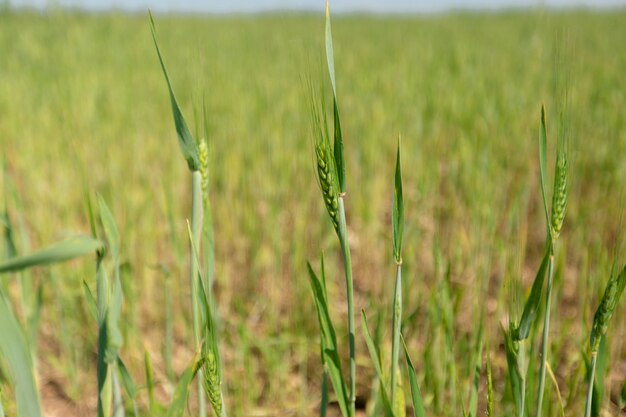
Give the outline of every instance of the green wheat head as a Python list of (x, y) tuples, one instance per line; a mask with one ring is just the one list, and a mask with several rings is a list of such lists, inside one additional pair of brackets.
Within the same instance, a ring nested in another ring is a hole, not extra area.
[(221, 387), (220, 389), (221, 381), (218, 364), (214, 352), (208, 350), (206, 354), (204, 366), (205, 370), (205, 390), (209, 400), (215, 412), (216, 416), (222, 416), (222, 404)]
[(597, 352), (600, 344), (600, 340), (607, 330), (609, 322), (617, 306), (619, 300), (626, 286), (626, 266), (619, 275), (612, 273), (599, 306), (595, 313), (590, 341), (591, 352)]
[(324, 103), (319, 109), (313, 97), (311, 105), (313, 120), (313, 126), (315, 137), (315, 144), (314, 144), (316, 164), (316, 170), (318, 182), (328, 214), (335, 229), (338, 233), (339, 227), (338, 204), (338, 198), (340, 190), (337, 172), (337, 167), (329, 136)]
[(565, 215), (567, 203), (568, 171), (568, 165), (567, 156), (563, 145), (561, 145), (557, 153), (557, 158), (555, 166), (555, 176), (552, 203), (551, 222), (551, 232), (554, 240), (558, 237), (561, 231)]
[(208, 146), (205, 138), (199, 142), (198, 146), (200, 166), (201, 180), (201, 184), (203, 199), (206, 202), (208, 198), (209, 180), (209, 163)]

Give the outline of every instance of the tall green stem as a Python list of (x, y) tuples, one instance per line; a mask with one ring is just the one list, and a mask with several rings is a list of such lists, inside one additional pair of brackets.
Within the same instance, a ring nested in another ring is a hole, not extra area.
[[(192, 205), (191, 224), (192, 238), (193, 242), (190, 246), (190, 280), (192, 292), (192, 307), (193, 327), (196, 346), (200, 345), (200, 323), (198, 301), (198, 293), (199, 289), (197, 279), (199, 272), (199, 267), (198, 262), (194, 253), (194, 247), (199, 249), (202, 229), (203, 208), (202, 199), (202, 190), (201, 183), (202, 179), (200, 171), (196, 170), (192, 172)], [(205, 397), (202, 382), (203, 378), (202, 373), (202, 369), (198, 371), (197, 385), (199, 406), (198, 411), (200, 417), (206, 417), (206, 408)]]
[(356, 373), (355, 350), (355, 330), (352, 271), (351, 259), (348, 238), (344, 202), (344, 198), (341, 194), (338, 198), (339, 226), (339, 238), (344, 260), (344, 264), (346, 283), (347, 294), (348, 312), (349, 342), (350, 366), (350, 386), (349, 390), (350, 400), (350, 416), (353, 417), (355, 415), (356, 387)]
[(541, 417), (546, 375), (546, 362), (548, 359), (548, 343), (550, 319), (551, 303), (551, 294), (553, 282), (554, 268), (554, 255), (556, 242), (552, 240), (550, 251), (548, 271), (548, 281), (546, 293), (546, 299), (543, 331), (542, 338), (542, 346), (540, 370), (539, 391), (538, 391), (536, 416)]
[(595, 373), (597, 357), (597, 352), (591, 352), (591, 370), (589, 380), (589, 384), (586, 401), (585, 417), (590, 417), (591, 413), (593, 393), (593, 389), (595, 380)]
[(396, 277), (394, 297), (393, 317), (392, 328), (392, 345), (391, 368), (391, 400), (395, 404), (397, 381), (399, 353), (401, 326), (402, 312), (402, 285), (401, 262), (397, 263), (396, 272)]

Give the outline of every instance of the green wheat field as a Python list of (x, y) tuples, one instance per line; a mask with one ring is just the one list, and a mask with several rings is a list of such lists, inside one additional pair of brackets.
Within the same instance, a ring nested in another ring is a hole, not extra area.
[[(413, 16), (331, 15), (332, 36), (324, 13), (204, 16), (154, 15), (155, 35), (165, 68), (159, 63), (148, 14), (89, 14), (53, 9), (47, 13), (0, 11), (0, 416), (344, 416), (500, 416), (626, 416), (626, 301), (618, 302), (626, 282), (626, 158), (626, 11), (524, 11)], [(334, 57), (337, 114), (335, 118), (328, 58)], [(188, 128), (177, 131), (172, 113), (178, 105)], [(166, 68), (176, 100), (173, 107), (164, 74)], [(542, 105), (547, 136), (542, 135)]]

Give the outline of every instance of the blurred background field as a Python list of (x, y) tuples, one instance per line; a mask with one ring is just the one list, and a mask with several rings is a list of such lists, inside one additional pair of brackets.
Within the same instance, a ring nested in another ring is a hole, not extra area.
[[(405, 335), (411, 347), (428, 409), (441, 416), (459, 415), (473, 375), (469, 360), (482, 306), (486, 309), (487, 345), (493, 359), (498, 414), (509, 414), (501, 326), (510, 310), (511, 280), (522, 279), (527, 291), (541, 260), (545, 227), (540, 198), (537, 142), (540, 104), (545, 103), (548, 113), (549, 155), (553, 155), (565, 79), (569, 93), (567, 119), (572, 147), (571, 193), (557, 261), (551, 341), (552, 366), (568, 411), (582, 409), (586, 387), (582, 355), (595, 309), (609, 274), (614, 248), (624, 243), (626, 120), (626, 11), (453, 13), (420, 17), (344, 15), (334, 18), (335, 59), (347, 159), (347, 211), (353, 259), (357, 311), (365, 307), (372, 323), (389, 321), (392, 290), (391, 205), (396, 138), (402, 134), (405, 201)], [(314, 173), (308, 83), (325, 79), (322, 14), (270, 14), (243, 16), (156, 16), (161, 48), (180, 102), (193, 131), (202, 136), (202, 103), (207, 109), (211, 168), (210, 188), (216, 244), (216, 295), (221, 321), (227, 403), (233, 416), (311, 416), (317, 412), (320, 379), (317, 319), (304, 264), (324, 250), (328, 260), (331, 297), (344, 301), (340, 253), (318, 191)], [(191, 206), (186, 164), (179, 154), (165, 86), (144, 15), (4, 11), (0, 13), (0, 154), (6, 166), (0, 176), (0, 199), (24, 232), (15, 238), (22, 253), (89, 227), (84, 192), (100, 193), (107, 199), (121, 230), (125, 298), (123, 326), (125, 360), (136, 379), (142, 382), (144, 348), (153, 357), (159, 397), (166, 401), (173, 391), (172, 378), (191, 358), (186, 216)], [(39, 381), (46, 415), (94, 415), (96, 392), (95, 364), (97, 333), (84, 299), (82, 280), (95, 286), (94, 263), (86, 259), (32, 273), (33, 284), (42, 286), (44, 302), (39, 342)], [(604, 408), (616, 416), (615, 399), (626, 377), (626, 323), (623, 305), (617, 312), (607, 339), (611, 362)], [(164, 359), (166, 295), (173, 295), (174, 323), (172, 370)], [(363, 341), (358, 337), (358, 372), (372, 374)], [(369, 398), (371, 388), (363, 378), (356, 390), (361, 403)], [(11, 388), (5, 385), (0, 396), (10, 412)], [(18, 313), (16, 282), (2, 282), (15, 297)], [(445, 339), (446, 329), (453, 329), (452, 350)], [(344, 302), (335, 303), (334, 314), (344, 314)], [(554, 401), (554, 390), (548, 382), (547, 402)], [(449, 305), (452, 318), (441, 312)]]

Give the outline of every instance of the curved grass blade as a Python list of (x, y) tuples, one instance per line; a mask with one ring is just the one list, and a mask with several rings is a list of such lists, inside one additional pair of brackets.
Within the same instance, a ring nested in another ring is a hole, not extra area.
[(181, 151), (191, 171), (199, 170), (200, 166), (198, 147), (189, 130), (186, 122), (176, 100), (168, 74), (157, 42), (155, 24), (151, 13), (149, 13), (149, 17), (151, 32), (161, 67), (168, 87), (173, 115), (179, 143)]
[(121, 380), (123, 386), (129, 398), (133, 400), (135, 399), (139, 391), (139, 390), (131, 375), (123, 361), (119, 356), (117, 359), (117, 365), (120, 372)]
[(551, 249), (550, 248), (550, 241), (548, 241), (548, 245), (540, 266), (533, 283), (529, 297), (525, 304), (521, 319), (519, 324), (513, 333), (514, 340), (517, 341), (525, 340), (528, 336), (540, 305), (543, 286), (549, 261)]
[(87, 236), (76, 236), (56, 243), (48, 247), (24, 256), (15, 257), (0, 263), (0, 273), (16, 272), (25, 269), (61, 262), (89, 254), (95, 252), (103, 247), (103, 242)]
[(384, 376), (382, 370), (382, 365), (380, 361), (380, 356), (370, 333), (365, 313), (362, 309), (361, 314), (363, 330), (366, 344), (380, 384), (380, 392), (385, 416), (390, 417), (394, 417), (393, 409), (384, 381)]
[(338, 106), (336, 83), (334, 64), (334, 57), (332, 35), (330, 16), (329, 4), (327, 0), (326, 5), (325, 45), (327, 62), (333, 93), (333, 107), (334, 129), (334, 154), (340, 189), (342, 193), (346, 191), (346, 185), (345, 183), (346, 173), (343, 141)]
[[(344, 417), (349, 416), (349, 400), (347, 390), (342, 371), (337, 348), (336, 333), (329, 313), (327, 301), (323, 285), (313, 270), (310, 263), (306, 262), (319, 321), (321, 337), (323, 338), (323, 361), (328, 371), (328, 375), (334, 390), (339, 406)], [(322, 276), (326, 275), (322, 272)]]
[(548, 361), (546, 361), (546, 369), (549, 376), (555, 387), (557, 395), (559, 410), (559, 416), (561, 417), (565, 417), (563, 405), (563, 401), (561, 395), (557, 380), (552, 370)]
[(334, 64), (334, 57), (331, 25), (329, 5), (329, 1), (327, 0), (326, 3), (325, 14), (326, 18), (325, 25), (325, 46), (328, 69), (334, 96), (336, 96), (336, 86)]
[(416, 372), (414, 366), (412, 362), (403, 336), (401, 336), (401, 340), (405, 354), (407, 365), (408, 370), (412, 401), (414, 413), (414, 417), (426, 417), (426, 414), (422, 397), (418, 384)]
[(131, 375), (127, 369), (122, 359), (118, 355), (117, 362), (117, 368), (119, 372), (120, 378), (125, 391), (128, 397), (131, 401), (133, 405), (134, 416), (139, 416), (138, 407), (136, 400), (139, 390)]
[(17, 415), (24, 417), (41, 417), (41, 410), (38, 392), (33, 371), (33, 364), (29, 348), (25, 337), (9, 303), (9, 302), (0, 288), (0, 354), (8, 372), (8, 376), (15, 392), (15, 398), (17, 410)]

